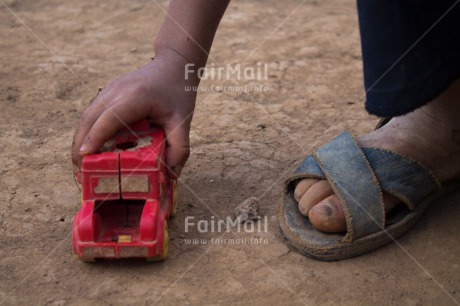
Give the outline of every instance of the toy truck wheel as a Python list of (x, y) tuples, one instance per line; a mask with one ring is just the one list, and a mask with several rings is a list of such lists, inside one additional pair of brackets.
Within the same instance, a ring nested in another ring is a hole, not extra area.
[(168, 255), (169, 233), (168, 235), (168, 225), (166, 221), (164, 223), (163, 242), (163, 248), (162, 253), (152, 257), (148, 257), (147, 260), (148, 261), (162, 261), (166, 259), (167, 259)]
[(172, 207), (170, 213), (170, 217), (174, 217), (176, 215), (177, 211), (177, 199), (178, 195), (177, 186), (177, 181), (173, 181), (172, 186), (171, 194), (172, 200)]

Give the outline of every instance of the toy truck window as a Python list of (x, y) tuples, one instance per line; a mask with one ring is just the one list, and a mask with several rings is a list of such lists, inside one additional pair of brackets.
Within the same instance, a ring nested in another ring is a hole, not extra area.
[(121, 182), (121, 192), (131, 192), (148, 193), (150, 188), (149, 180), (147, 176), (131, 176), (123, 177), (122, 175)]
[(107, 194), (118, 193), (119, 191), (119, 184), (118, 177), (102, 177), (97, 179), (97, 186), (93, 188), (95, 194)]

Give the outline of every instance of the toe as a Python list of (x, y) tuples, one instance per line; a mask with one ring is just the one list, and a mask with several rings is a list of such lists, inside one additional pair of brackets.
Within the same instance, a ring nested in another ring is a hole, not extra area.
[[(333, 233), (346, 231), (346, 221), (342, 205), (336, 195), (332, 195), (319, 202), (318, 204), (313, 206), (309, 211), (308, 216), (311, 223), (320, 231)], [(396, 198), (388, 194), (383, 194), (383, 199), (385, 206), (385, 211), (388, 212), (397, 205), (400, 201)]]
[(294, 191), (294, 197), (297, 202), (299, 202), (302, 197), (305, 193), (314, 183), (318, 182), (318, 179), (302, 179), (297, 185)]
[(310, 209), (308, 216), (312, 224), (319, 230), (325, 232), (342, 232), (346, 231), (346, 223), (344, 213), (341, 205), (336, 195), (333, 195), (326, 198)]
[(325, 180), (317, 181), (308, 188), (300, 199), (299, 204), (299, 210), (303, 215), (308, 216), (310, 209), (315, 205), (326, 198), (334, 194), (333, 190), (329, 183)]

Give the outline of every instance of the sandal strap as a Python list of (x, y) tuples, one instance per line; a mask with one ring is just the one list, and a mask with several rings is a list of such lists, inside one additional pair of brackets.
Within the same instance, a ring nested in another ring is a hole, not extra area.
[(296, 170), (294, 174), (294, 176), (301, 176), (301, 178), (309, 178), (326, 179), (325, 175), (312, 155), (308, 155), (302, 162)]
[(383, 229), (385, 225), (385, 213), (381, 189), (378, 181), (366, 157), (361, 149), (353, 138), (348, 132), (344, 131), (338, 136), (330, 142), (315, 152), (314, 157), (326, 177), (330, 183), (335, 193), (341, 202), (346, 219), (347, 231), (344, 241), (351, 241), (374, 233)]
[(367, 148), (362, 149), (371, 165), (383, 191), (396, 197), (408, 206), (410, 210), (414, 210), (418, 204), (429, 194), (441, 188), (441, 184), (430, 169), (410, 157), (389, 150), (378, 148)]

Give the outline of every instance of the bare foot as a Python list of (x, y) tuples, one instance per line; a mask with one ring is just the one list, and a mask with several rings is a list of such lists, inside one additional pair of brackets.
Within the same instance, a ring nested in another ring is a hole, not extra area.
[[(361, 147), (373, 147), (389, 149), (409, 156), (422, 163), (433, 171), (441, 183), (457, 177), (460, 173), (460, 79), (451, 85), (442, 95), (430, 103), (409, 114), (394, 118), (383, 127), (371, 133), (362, 136), (357, 139)], [(301, 213), (309, 218), (311, 223), (318, 229), (325, 232), (341, 232), (346, 231), (346, 225), (344, 213), (340, 202), (327, 181), (314, 179), (304, 179), (297, 184), (294, 194), (295, 199), (299, 204), (299, 209)], [(383, 194), (386, 213), (394, 208), (401, 201), (388, 194)]]

